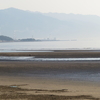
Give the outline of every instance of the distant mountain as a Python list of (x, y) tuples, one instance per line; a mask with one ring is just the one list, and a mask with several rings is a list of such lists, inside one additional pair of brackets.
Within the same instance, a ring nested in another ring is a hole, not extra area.
[(81, 37), (89, 39), (90, 38), (96, 38), (100, 36), (100, 27), (99, 29), (100, 25), (100, 16), (94, 15), (88, 15), (74, 14), (70, 13), (72, 14), (58, 13), (44, 13), (44, 15), (54, 18), (64, 21), (70, 21), (68, 22), (72, 23), (71, 30), (70, 28), (69, 33), (75, 36), (76, 37), (83, 38)]
[(71, 14), (59, 13), (43, 13), (44, 15), (54, 18), (61, 20), (68, 21), (80, 21), (89, 22), (100, 23), (100, 17), (96, 15), (85, 15), (77, 14), (69, 13)]
[(71, 14), (47, 13), (46, 14), (44, 13), (35, 12), (25, 11), (13, 8), (7, 8), (9, 9), (0, 10), (0, 34), (3, 35), (9, 36), (15, 39), (18, 38), (30, 38), (34, 37), (35, 38), (50, 38), (67, 39), (75, 39), (88, 38), (86, 39), (93, 38), (98, 38), (100, 35), (100, 18), (99, 16), (89, 15), (79, 15)]
[[(39, 38), (48, 37), (49, 37), (49, 34), (52, 33), (53, 33), (52, 36), (54, 33), (54, 31), (58, 30), (60, 26), (61, 27), (63, 24), (63, 22), (57, 19), (45, 16), (43, 14), (35, 12), (35, 13), (27, 11), (25, 11), (13, 8), (8, 8), (10, 9), (0, 10), (0, 33), (3, 35), (8, 35), (15, 38), (17, 37), (18, 38), (22, 38), (33, 37), (31, 36)], [(54, 35), (57, 36), (57, 35), (58, 34)]]
[(13, 39), (7, 36), (5, 36), (1, 35), (0, 38), (0, 42), (4, 42), (7, 41), (8, 42), (13, 41)]

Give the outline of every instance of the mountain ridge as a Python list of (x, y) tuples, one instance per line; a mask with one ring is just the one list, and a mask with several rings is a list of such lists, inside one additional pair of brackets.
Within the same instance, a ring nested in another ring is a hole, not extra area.
[[(97, 38), (99, 37), (100, 27), (99, 29), (100, 23), (100, 18), (99, 16), (89, 15), (83, 15), (67, 14), (51, 13), (51, 16), (50, 13), (44, 13), (36, 12), (26, 11), (14, 8), (7, 8), (9, 9), (0, 10), (0, 34), (2, 35), (6, 35), (15, 38), (28, 38), (32, 37), (37, 38), (55, 38), (53, 37), (64, 39), (80, 39), (84, 37), (85, 38), (89, 38), (89, 37), (93, 38)], [(61, 19), (64, 18), (66, 19)]]

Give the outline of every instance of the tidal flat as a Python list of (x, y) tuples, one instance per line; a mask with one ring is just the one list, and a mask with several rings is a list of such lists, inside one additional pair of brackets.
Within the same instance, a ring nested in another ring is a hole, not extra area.
[[(100, 85), (99, 76), (98, 78), (100, 71), (100, 61), (54, 61), (9, 61), (1, 60), (0, 63), (0, 99), (3, 100), (45, 100), (72, 100), (100, 100)], [(9, 56), (7, 57), (14, 56), (35, 56), (39, 58), (39, 57), (55, 58), (53, 57), (60, 58), (68, 58), (68, 57), (72, 58), (79, 57), (79, 58), (86, 57), (100, 57), (100, 53), (99, 51), (93, 52), (95, 51), (80, 51), (74, 50), (76, 51), (64, 51), (44, 52), (31, 52), (27, 53), (23, 52), (19, 53), (0, 53), (0, 56)]]

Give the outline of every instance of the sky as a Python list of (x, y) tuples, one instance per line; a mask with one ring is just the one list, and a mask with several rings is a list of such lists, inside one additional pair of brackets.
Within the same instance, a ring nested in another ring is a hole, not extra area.
[(96, 15), (100, 16), (100, 0), (0, 0), (0, 9), (4, 9), (12, 7), (24, 10), (27, 10), (35, 12), (36, 11), (44, 13), (52, 12), (54, 13), (58, 12), (56, 13), (68, 13), (66, 14), (72, 13), (76, 14), (91, 15)]

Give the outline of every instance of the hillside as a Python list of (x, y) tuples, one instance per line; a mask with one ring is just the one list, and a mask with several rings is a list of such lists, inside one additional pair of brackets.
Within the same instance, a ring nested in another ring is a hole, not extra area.
[(38, 38), (44, 37), (48, 37), (49, 35), (47, 34), (53, 33), (51, 32), (57, 29), (63, 25), (63, 22), (58, 20), (57, 19), (45, 16), (40, 13), (35, 13), (27, 11), (23, 11), (18, 9), (12, 8), (8, 8), (10, 9), (1, 10), (0, 13), (1, 17), (0, 15), (0, 22), (1, 20), (0, 27), (1, 29), (0, 30), (1, 32), (0, 33), (3, 35), (8, 35), (12, 37), (19, 38), (28, 38), (33, 36), (34, 37), (40, 37)]
[(33, 38), (31, 37), (38, 38), (48, 38), (69, 39), (75, 39), (88, 38), (86, 39), (93, 38), (98, 38), (99, 36), (100, 30), (99, 25), (100, 27), (100, 18), (99, 16), (89, 15), (83, 15), (67, 14), (49, 13), (45, 14), (43, 13), (35, 12), (25, 11), (13, 8), (7, 8), (9, 9), (0, 10), (0, 34), (3, 35), (9, 36), (15, 39), (22, 38)]
[(1, 34), (0, 39), (0, 41), (3, 42), (7, 41), (10, 42), (8, 41), (13, 41), (13, 39), (7, 36), (2, 36)]

